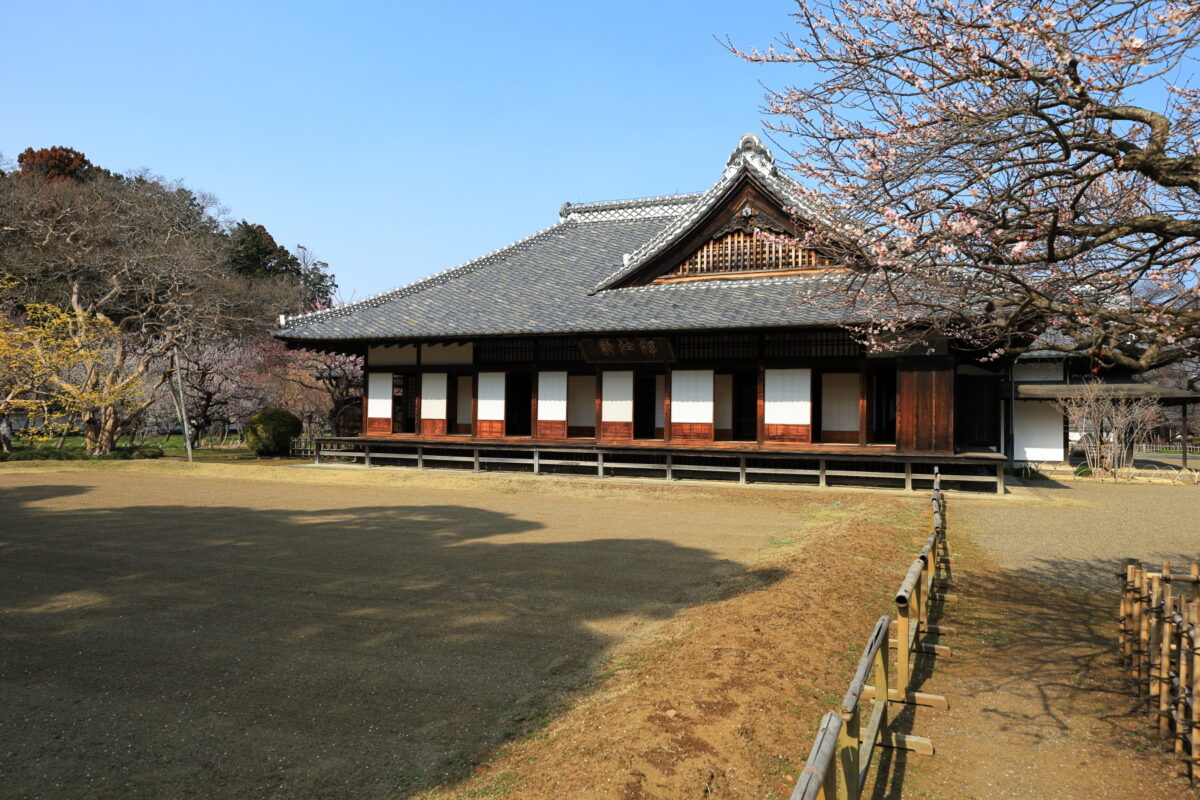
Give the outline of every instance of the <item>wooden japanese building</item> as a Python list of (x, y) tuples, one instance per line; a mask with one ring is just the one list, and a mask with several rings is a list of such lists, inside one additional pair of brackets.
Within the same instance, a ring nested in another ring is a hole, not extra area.
[(705, 193), (562, 206), (558, 223), (493, 253), (405, 286), (342, 307), (284, 319), (277, 335), (291, 346), (360, 354), (366, 359), (363, 415), (360, 435), (327, 438), (318, 444), (318, 455), (358, 456), (369, 462), (470, 467), (727, 477), (831, 483), (845, 481), (924, 486), (936, 466), (968, 485), (1000, 489), (1005, 448), (1004, 374), (946, 346), (935, 352), (868, 354), (841, 326), (855, 321), (850, 305), (830, 298), (839, 264), (822, 252), (783, 245), (760, 232), (798, 237), (806, 226), (833, 225), (826, 211), (805, 200), (756, 137), (747, 135), (733, 152), (719, 181)]

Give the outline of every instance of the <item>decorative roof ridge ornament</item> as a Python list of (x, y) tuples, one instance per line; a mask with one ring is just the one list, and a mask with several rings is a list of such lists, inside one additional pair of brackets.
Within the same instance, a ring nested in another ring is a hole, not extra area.
[(676, 216), (701, 197), (701, 193), (677, 194), (605, 201), (577, 203), (564, 202), (559, 211), (560, 221), (619, 221)]
[(725, 177), (733, 177), (740, 167), (753, 165), (758, 171), (773, 174), (778, 172), (773, 154), (761, 141), (756, 134), (748, 133), (742, 136), (737, 147), (733, 151), (727, 160), (725, 172)]

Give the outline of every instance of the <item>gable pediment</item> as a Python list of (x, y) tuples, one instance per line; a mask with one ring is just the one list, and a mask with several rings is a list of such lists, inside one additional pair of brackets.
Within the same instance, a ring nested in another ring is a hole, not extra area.
[(665, 228), (622, 259), (622, 266), (594, 288), (591, 293), (675, 281), (726, 280), (794, 275), (798, 273), (843, 269), (846, 256), (833, 257), (830, 252), (845, 237), (837, 231), (845, 224), (834, 210), (811, 196), (779, 170), (770, 151), (752, 134), (745, 135), (729, 158), (722, 178)]
[(723, 280), (784, 276), (830, 269), (836, 266), (834, 260), (816, 248), (803, 246), (800, 241), (810, 229), (811, 224), (792, 215), (772, 193), (750, 174), (742, 174), (720, 202), (687, 229), (678, 232), (673, 241), (609, 288), (615, 288), (682, 281)]

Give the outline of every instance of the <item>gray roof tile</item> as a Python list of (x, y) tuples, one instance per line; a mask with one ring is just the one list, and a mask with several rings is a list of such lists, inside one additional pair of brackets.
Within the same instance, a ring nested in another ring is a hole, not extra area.
[(560, 222), (512, 245), (433, 276), (335, 309), (289, 318), (277, 336), (290, 341), (433, 338), (596, 332), (621, 332), (829, 325), (850, 321), (846, 304), (814, 300), (805, 292), (824, 286), (822, 278), (811, 276), (785, 278), (678, 283), (595, 291), (626, 269), (625, 257), (682, 230), (676, 220), (694, 216), (695, 208), (715, 193), (707, 193), (563, 206)]

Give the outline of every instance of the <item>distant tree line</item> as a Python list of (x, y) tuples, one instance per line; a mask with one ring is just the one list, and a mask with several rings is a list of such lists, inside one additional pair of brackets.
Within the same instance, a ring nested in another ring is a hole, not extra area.
[(14, 426), (47, 437), (79, 429), (91, 455), (108, 454), (121, 440), (171, 428), (183, 408), (195, 438), (225, 432), (264, 406), (292, 409), (310, 429), (330, 428), (355, 400), (361, 367), (357, 360), (285, 349), (268, 334), (278, 315), (328, 307), (337, 302), (337, 283), (328, 265), (299, 245), (292, 251), (277, 243), (263, 225), (222, 218), (214, 197), (143, 171), (119, 174), (94, 165), (83, 153), (63, 146), (22, 151), (13, 170), (0, 171), (0, 450), (10, 448)]

